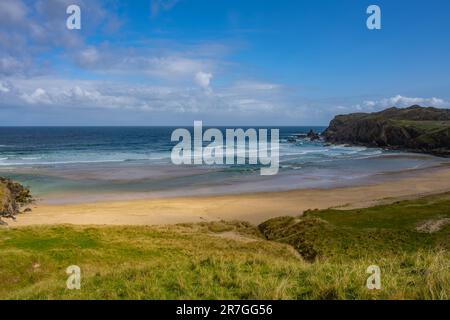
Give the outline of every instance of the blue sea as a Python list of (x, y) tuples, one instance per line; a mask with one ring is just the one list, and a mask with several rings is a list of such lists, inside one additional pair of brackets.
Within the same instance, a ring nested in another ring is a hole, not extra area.
[(172, 148), (177, 142), (170, 142), (174, 127), (1, 127), (0, 132), (0, 175), (13, 178), (29, 186), (36, 197), (47, 203), (64, 203), (110, 199), (125, 199), (179, 196), (291, 190), (301, 188), (324, 188), (371, 183), (380, 179), (391, 179), (397, 174), (440, 165), (448, 160), (427, 155), (388, 151), (372, 148), (327, 144), (322, 141), (312, 141), (297, 136), (311, 131), (322, 132), (325, 127), (280, 127), (280, 172), (275, 176), (260, 176), (259, 166), (245, 165), (231, 165), (209, 166), (205, 165), (179, 166), (172, 164), (170, 156)]

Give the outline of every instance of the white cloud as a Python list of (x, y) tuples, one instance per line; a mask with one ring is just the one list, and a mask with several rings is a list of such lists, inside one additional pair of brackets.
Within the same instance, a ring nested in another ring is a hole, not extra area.
[(214, 68), (212, 62), (187, 57), (173, 56), (168, 56), (146, 57), (139, 56), (137, 57), (128, 57), (124, 59), (117, 65), (112, 67), (112, 70), (108, 71), (114, 73), (114, 69), (124, 72), (142, 73), (164, 79), (171, 79), (178, 80), (183, 77), (190, 79), (204, 68)]
[(194, 83), (201, 85), (197, 80), (197, 74), (205, 81), (208, 74), (220, 69), (223, 62), (214, 57), (203, 54), (199, 54), (196, 47), (192, 48), (188, 45), (185, 47), (170, 50), (166, 48), (134, 48), (112, 47), (107, 44), (103, 44), (96, 47), (91, 46), (80, 49), (69, 55), (81, 67), (88, 71), (98, 73), (102, 75), (111, 76), (119, 75), (128, 76), (144, 76), (154, 80), (170, 81), (178, 83), (182, 81)]
[(9, 93), (10, 91), (9, 85), (6, 83), (4, 83), (0, 82), (0, 93)]
[(198, 70), (203, 67), (203, 63), (198, 60), (182, 57), (172, 57), (159, 57), (141, 60), (147, 67), (146, 72), (153, 73), (163, 75), (182, 75), (193, 74)]
[(38, 87), (35, 91), (30, 94), (24, 93), (21, 96), (22, 99), (29, 104), (50, 104), (53, 102), (51, 98), (44, 89)]
[(81, 65), (87, 66), (94, 65), (99, 61), (100, 57), (99, 53), (97, 49), (93, 47), (89, 47), (89, 48), (82, 50), (79, 55), (79, 61)]
[(388, 108), (395, 107), (402, 108), (409, 107), (413, 105), (419, 105), (425, 107), (450, 108), (450, 102), (445, 100), (445, 99), (434, 97), (427, 98), (423, 97), (410, 97), (399, 95), (378, 99), (364, 100), (363, 102), (355, 104), (339, 105), (330, 107), (329, 110), (330, 114), (341, 114), (357, 112), (376, 112), (381, 111)]
[(2, 0), (0, 3), (0, 24), (5, 23), (16, 23), (24, 21), (27, 14), (27, 9), (21, 0)]
[(195, 80), (198, 85), (202, 88), (206, 90), (209, 90), (210, 88), (210, 83), (213, 76), (211, 73), (199, 72), (197, 72), (195, 76)]
[[(94, 63), (95, 55), (95, 49), (87, 48), (85, 38), (95, 32), (100, 32), (104, 29), (111, 28), (115, 25), (120, 25), (120, 21), (115, 13), (107, 9), (107, 2), (97, 1), (78, 0), (77, 4), (81, 6), (83, 14), (83, 32), (73, 32), (65, 27), (66, 7), (74, 2), (70, 0), (38, 0), (34, 2), (18, 0), (0, 0), (0, 75), (33, 75), (37, 72), (41, 73), (43, 68), (42, 55), (56, 48), (60, 49), (64, 52), (72, 52), (83, 47), (80, 59), (88, 63)], [(46, 61), (50, 66), (50, 62)]]
[(255, 91), (259, 91), (276, 90), (280, 88), (279, 84), (268, 83), (256, 81), (241, 81), (243, 80), (239, 81), (234, 84), (234, 88), (238, 90)]
[(296, 94), (295, 90), (273, 83), (253, 81), (239, 81), (226, 85), (216, 86), (214, 90), (210, 90), (212, 74), (198, 75), (198, 86), (143, 84), (128, 84), (121, 81), (117, 82), (96, 80), (72, 80), (56, 78), (10, 78), (0, 82), (0, 106), (22, 108), (31, 107), (45, 114), (53, 109), (66, 110), (68, 115), (74, 110), (80, 117), (85, 113), (76, 111), (80, 109), (100, 110), (109, 109), (123, 112), (123, 116), (142, 113), (152, 117), (158, 114), (163, 114), (168, 123), (182, 119), (207, 119), (214, 118), (220, 121), (241, 121), (247, 123), (267, 123), (272, 125), (279, 123), (296, 125), (309, 124), (325, 124), (337, 114), (344, 114), (354, 112), (372, 112), (395, 106), (409, 106), (415, 103), (445, 107), (450, 105), (441, 98), (413, 98), (401, 96), (379, 99), (366, 100), (359, 104), (345, 103), (345, 98), (340, 105), (331, 101), (309, 100)]
[(389, 98), (385, 98), (378, 100), (367, 100), (363, 102), (363, 109), (365, 109), (364, 107), (371, 109), (376, 109), (394, 107), (408, 107), (414, 105), (428, 106), (439, 107), (449, 107), (450, 103), (442, 99), (434, 97), (429, 98), (409, 97), (404, 96), (400, 95), (397, 95)]
[(26, 59), (20, 60), (15, 58), (8, 55), (6, 56), (0, 57), (0, 74), (10, 75), (11, 74), (17, 74), (21, 73), (26, 70), (26, 69), (29, 65), (29, 61)]
[[(243, 112), (249, 114), (260, 114), (266, 112), (285, 112), (288, 108), (286, 97), (286, 93), (281, 90), (266, 90), (262, 91), (258, 89), (245, 90), (233, 84), (227, 87), (222, 87), (214, 91), (210, 90), (211, 73), (197, 73), (199, 87), (144, 85), (131, 85), (119, 83), (96, 81), (82, 81), (44, 78), (40, 79), (16, 79), (9, 81), (15, 85), (10, 88), (3, 84), (0, 87), (0, 91), (8, 87), (9, 93), (8, 105), (22, 107), (31, 106), (44, 108), (50, 106), (60, 108), (94, 108), (99, 109), (110, 108), (126, 110), (151, 111), (163, 111), (171, 114), (188, 113), (201, 113), (206, 114)], [(280, 88), (274, 84), (273, 88)], [(258, 88), (255, 82), (254, 88)]]

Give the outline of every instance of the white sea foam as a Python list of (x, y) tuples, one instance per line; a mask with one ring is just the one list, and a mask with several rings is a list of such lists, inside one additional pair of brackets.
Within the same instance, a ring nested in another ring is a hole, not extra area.
[(24, 160), (38, 160), (43, 158), (41, 157), (22, 157), (19, 159)]

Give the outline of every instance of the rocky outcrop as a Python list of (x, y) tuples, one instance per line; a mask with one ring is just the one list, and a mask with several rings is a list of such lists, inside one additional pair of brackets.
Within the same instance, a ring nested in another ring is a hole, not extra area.
[(15, 219), (15, 216), (20, 212), (20, 208), (25, 205), (30, 204), (33, 200), (29, 189), (25, 187), (18, 183), (6, 178), (0, 177), (0, 225), (6, 224), (1, 218), (10, 218)]
[(428, 153), (443, 156), (450, 156), (450, 110), (446, 109), (428, 108), (417, 106), (410, 106), (412, 107), (402, 109), (396, 108), (392, 108), (376, 113), (357, 113), (353, 114), (336, 116), (331, 122), (328, 128), (323, 132), (323, 136), (326, 141), (333, 143), (341, 143), (393, 149), (402, 149), (417, 152)]
[(311, 129), (307, 135), (308, 138), (312, 141), (318, 140), (320, 139), (320, 135), (319, 134), (314, 132), (315, 131)]

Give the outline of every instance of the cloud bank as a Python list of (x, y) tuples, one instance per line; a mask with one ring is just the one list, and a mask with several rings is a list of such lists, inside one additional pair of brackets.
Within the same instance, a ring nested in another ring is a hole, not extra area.
[[(378, 111), (391, 106), (405, 107), (415, 104), (447, 108), (450, 104), (444, 97), (410, 97), (402, 95), (375, 99), (362, 99), (356, 102), (354, 97), (341, 97), (339, 102), (312, 97), (304, 87), (268, 80), (235, 60), (234, 53), (242, 49), (242, 44), (226, 39), (195, 41), (143, 38), (107, 37), (115, 32), (127, 21), (110, 9), (118, 4), (114, 1), (76, 1), (82, 7), (83, 25), (82, 33), (70, 31), (65, 28), (65, 8), (74, 1), (68, 0), (1, 0), (0, 5), (0, 113), (3, 117), (1, 125), (15, 124), (24, 114), (41, 115), (56, 122), (44, 124), (58, 124), (58, 119), (54, 114), (79, 120), (79, 125), (90, 119), (92, 112), (96, 112), (103, 124), (116, 123), (132, 114), (136, 119), (150, 119), (155, 115), (165, 124), (211, 119), (226, 124), (240, 123), (253, 124), (287, 124), (291, 125), (326, 124), (337, 113)], [(174, 8), (179, 2), (174, 0), (154, 0), (149, 3), (153, 18)], [(37, 116), (26, 123), (39, 124), (42, 118)], [(104, 110), (115, 111), (110, 117)]]

